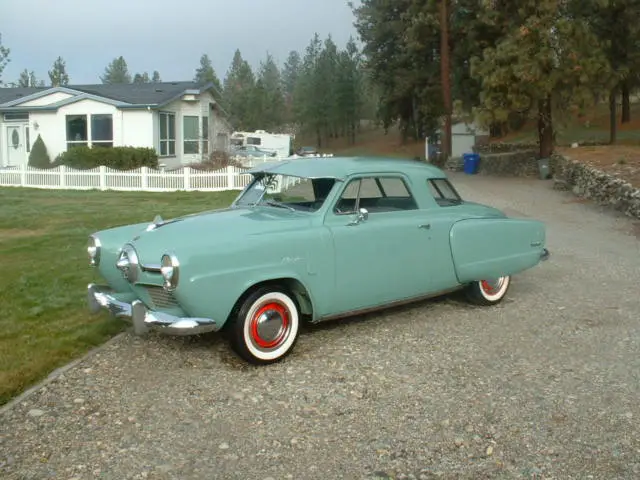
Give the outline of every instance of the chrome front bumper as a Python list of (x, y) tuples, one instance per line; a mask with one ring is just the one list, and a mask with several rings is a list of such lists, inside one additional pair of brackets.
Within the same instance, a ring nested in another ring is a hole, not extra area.
[(108, 310), (114, 317), (121, 318), (132, 323), (136, 334), (141, 335), (151, 330), (170, 335), (193, 335), (217, 331), (220, 328), (213, 319), (202, 318), (180, 317), (157, 311), (149, 310), (144, 303), (139, 300), (128, 303), (117, 300), (112, 294), (110, 287), (101, 286), (94, 284), (88, 284), (87, 299), (89, 309), (92, 313), (96, 313), (103, 309)]

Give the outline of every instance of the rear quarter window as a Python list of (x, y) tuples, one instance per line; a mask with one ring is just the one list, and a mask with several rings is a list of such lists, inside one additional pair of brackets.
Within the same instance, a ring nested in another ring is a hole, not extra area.
[(449, 206), (461, 204), (462, 200), (460, 196), (448, 179), (441, 178), (443, 179), (428, 179), (427, 184), (430, 192), (436, 201), (441, 206)]

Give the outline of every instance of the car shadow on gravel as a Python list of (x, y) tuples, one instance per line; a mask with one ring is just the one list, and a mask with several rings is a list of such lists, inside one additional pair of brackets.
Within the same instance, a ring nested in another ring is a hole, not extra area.
[[(392, 307), (388, 307), (378, 310), (313, 324), (302, 321), (299, 336), (300, 340), (312, 340), (315, 335), (334, 331), (347, 327), (356, 336), (361, 328), (376, 328), (385, 324), (389, 316), (396, 316), (400, 319), (410, 317), (413, 313), (424, 314), (440, 306), (449, 305), (457, 309), (471, 309), (475, 307), (468, 303), (462, 291), (457, 291), (445, 295)], [(184, 357), (185, 366), (189, 366), (191, 355), (198, 356), (202, 354), (215, 356), (219, 362), (219, 366), (238, 371), (244, 371), (265, 367), (251, 365), (239, 358), (232, 350), (223, 331), (190, 336), (167, 336), (157, 333), (148, 334), (153, 341), (164, 349), (171, 350), (177, 350), (191, 354)], [(293, 357), (300, 353), (301, 346), (297, 346), (293, 353)], [(284, 359), (285, 363), (292, 357), (288, 357)], [(326, 336), (323, 341), (327, 341)]]

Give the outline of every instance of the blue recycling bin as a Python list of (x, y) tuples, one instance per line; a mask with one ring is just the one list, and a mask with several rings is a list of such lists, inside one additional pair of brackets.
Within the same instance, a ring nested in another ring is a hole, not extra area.
[(480, 159), (480, 155), (476, 153), (464, 153), (463, 156), (463, 167), (464, 173), (472, 175), (477, 173)]

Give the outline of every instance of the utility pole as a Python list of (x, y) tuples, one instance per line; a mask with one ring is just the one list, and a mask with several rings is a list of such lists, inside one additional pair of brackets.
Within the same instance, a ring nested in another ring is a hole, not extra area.
[(441, 63), (441, 76), (443, 99), (445, 113), (444, 124), (444, 134), (442, 140), (442, 152), (446, 159), (450, 158), (452, 151), (451, 147), (452, 141), (452, 127), (451, 123), (452, 105), (450, 77), (449, 42), (449, 11), (448, 4), (449, 0), (441, 0), (440, 5), (441, 49), (440, 53)]

